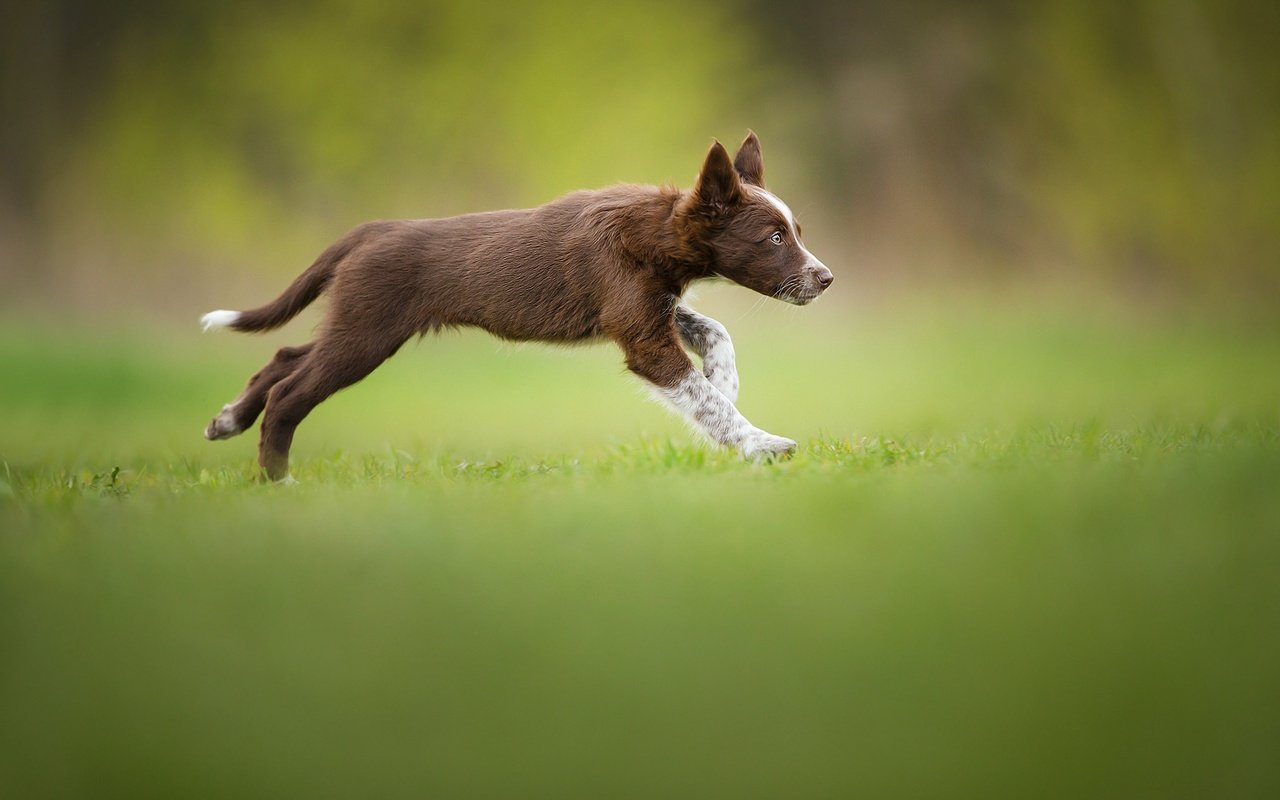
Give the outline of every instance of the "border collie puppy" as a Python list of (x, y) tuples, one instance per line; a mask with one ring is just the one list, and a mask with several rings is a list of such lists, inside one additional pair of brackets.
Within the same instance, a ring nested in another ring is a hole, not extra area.
[[(238, 435), (263, 414), (258, 460), (268, 479), (289, 481), (288, 456), (296, 427), (322, 400), (368, 375), (412, 336), (451, 326), (477, 326), (505, 339), (568, 342), (609, 338), (622, 349), (628, 367), (714, 441), (752, 459), (794, 453), (795, 442), (754, 427), (734, 406), (739, 388), (731, 339), (722, 325), (680, 303), (687, 286), (700, 279), (718, 277), (799, 306), (813, 301), (832, 283), (832, 273), (802, 245), (800, 228), (788, 206), (764, 188), (762, 156), (757, 135), (749, 133), (732, 161), (718, 140), (710, 147), (693, 190), (631, 185), (572, 193), (538, 208), (470, 214), (442, 219), (378, 221), (361, 225), (331, 246), (272, 303), (247, 311), (214, 310), (202, 317), (203, 327), (255, 332), (281, 327), (325, 291), (331, 300), (315, 341), (282, 349), (208, 425), (204, 436), (212, 441)], [(681, 342), (700, 356), (702, 368), (694, 367)]]

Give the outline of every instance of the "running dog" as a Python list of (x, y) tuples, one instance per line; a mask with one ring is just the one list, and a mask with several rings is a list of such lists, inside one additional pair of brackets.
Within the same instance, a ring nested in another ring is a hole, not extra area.
[[(718, 140), (710, 147), (693, 190), (634, 185), (575, 192), (536, 208), (477, 213), (441, 219), (378, 221), (360, 225), (330, 247), (272, 303), (247, 311), (214, 310), (202, 317), (203, 328), (258, 332), (281, 327), (326, 291), (330, 297), (327, 314), (314, 342), (282, 349), (206, 427), (207, 440), (225, 439), (245, 431), (263, 414), (258, 462), (270, 480), (290, 481), (288, 456), (296, 427), (322, 400), (364, 378), (412, 337), (452, 326), (476, 326), (508, 340), (562, 342), (611, 339), (623, 350), (627, 366), (714, 441), (751, 459), (791, 454), (796, 442), (755, 428), (735, 407), (739, 386), (732, 343), (723, 325), (681, 304), (686, 288), (699, 279), (724, 278), (760, 293), (799, 305), (810, 303), (832, 284), (833, 274), (802, 245), (800, 227), (788, 206), (764, 188), (760, 140), (750, 132), (732, 160)], [(701, 369), (694, 367), (681, 342), (701, 357)]]

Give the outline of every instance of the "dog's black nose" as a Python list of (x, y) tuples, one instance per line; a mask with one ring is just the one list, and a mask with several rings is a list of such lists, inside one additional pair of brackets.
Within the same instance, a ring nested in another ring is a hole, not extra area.
[(815, 278), (820, 286), (825, 289), (833, 282), (833, 273), (824, 267), (816, 273)]

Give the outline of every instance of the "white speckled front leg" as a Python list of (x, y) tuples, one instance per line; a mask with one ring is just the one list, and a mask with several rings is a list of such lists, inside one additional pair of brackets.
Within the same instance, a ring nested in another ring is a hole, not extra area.
[(796, 443), (792, 440), (770, 434), (754, 426), (739, 412), (731, 401), (701, 373), (691, 367), (689, 373), (673, 387), (659, 389), (659, 393), (716, 443), (737, 449), (746, 459), (762, 457), (788, 455), (795, 451)]
[(677, 326), (684, 342), (702, 359), (703, 373), (710, 383), (732, 403), (737, 401), (740, 384), (736, 368), (735, 353), (731, 339), (725, 327), (716, 320), (698, 313), (684, 306), (678, 306), (675, 313)]

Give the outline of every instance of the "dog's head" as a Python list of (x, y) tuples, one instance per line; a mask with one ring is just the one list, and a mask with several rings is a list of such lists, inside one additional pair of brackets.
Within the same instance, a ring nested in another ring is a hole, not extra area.
[(700, 223), (696, 226), (698, 242), (709, 254), (714, 273), (760, 293), (801, 306), (813, 301), (832, 283), (832, 272), (809, 252), (802, 243), (800, 227), (788, 206), (764, 188), (762, 155), (758, 138), (752, 131), (746, 138), (732, 161), (724, 147), (717, 140), (708, 152), (694, 189), (684, 200), (682, 211)]

